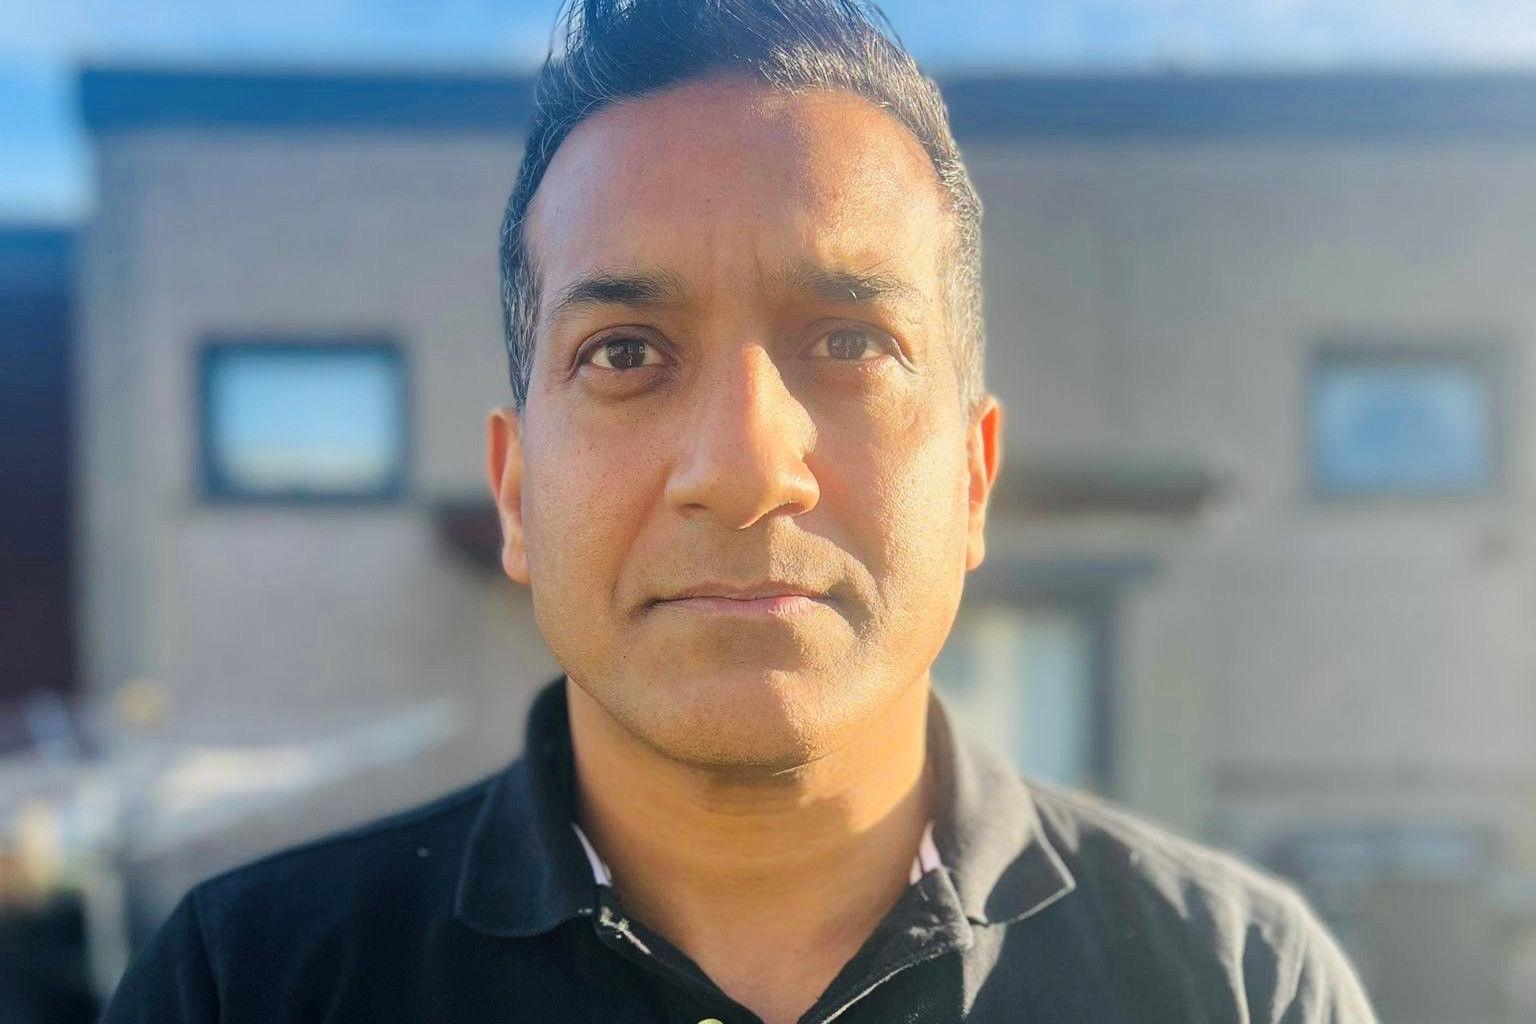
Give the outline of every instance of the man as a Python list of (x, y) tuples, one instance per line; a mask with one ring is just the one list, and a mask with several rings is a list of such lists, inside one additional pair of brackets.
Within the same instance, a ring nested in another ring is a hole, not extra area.
[(983, 523), (999, 464), (1000, 408), (982, 387), (977, 204), (935, 88), (854, 0), (587, 0), (570, 14), (562, 53), (546, 66), (526, 154), (503, 224), (504, 307), (515, 404), (489, 416), (489, 477), (503, 523), (505, 572), (531, 588), (538, 624), (567, 675), (536, 701), (522, 759), (500, 776), (426, 808), (229, 873), (194, 889), (121, 985), (108, 1021), (599, 1021), (612, 1022), (1369, 1021), (1372, 1015), (1348, 966), (1299, 898), (1273, 880), (1099, 805), (1019, 780), (1000, 759), (960, 742), (930, 694), (929, 671), (957, 613), (965, 574), (984, 558)]

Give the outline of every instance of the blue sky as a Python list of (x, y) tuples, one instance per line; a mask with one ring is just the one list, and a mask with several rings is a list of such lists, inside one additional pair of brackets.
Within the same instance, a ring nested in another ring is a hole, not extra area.
[[(74, 122), (73, 70), (89, 60), (165, 61), (206, 64), (327, 64), (504, 69), (527, 69), (543, 54), (556, 0), (316, 0), (294, 5), (262, 0), (0, 0), (0, 220), (69, 220), (89, 208), (89, 149)], [(883, 6), (903, 39), (930, 68), (974, 67), (1052, 69), (1429, 67), (1536, 68), (1536, 0), (887, 0)]]

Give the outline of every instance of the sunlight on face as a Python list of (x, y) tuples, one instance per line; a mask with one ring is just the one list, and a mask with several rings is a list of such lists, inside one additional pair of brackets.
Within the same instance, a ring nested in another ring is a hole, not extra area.
[(778, 93), (745, 81), (716, 78), (619, 104), (580, 124), (558, 151), (531, 206), (528, 237), (541, 288), (538, 341), (522, 429), (521, 510), (529, 580), (539, 625), (569, 676), (631, 734), (672, 758), (699, 765), (790, 767), (834, 750), (923, 677), (951, 627), (968, 565), (967, 419), (945, 326), (943, 260), (949, 228), (945, 196), (920, 145), (898, 122), (849, 93)]

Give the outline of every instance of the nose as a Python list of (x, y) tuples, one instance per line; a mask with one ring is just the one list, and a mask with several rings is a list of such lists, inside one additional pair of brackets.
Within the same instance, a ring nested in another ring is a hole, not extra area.
[(798, 515), (812, 509), (819, 500), (819, 484), (805, 461), (815, 442), (815, 424), (803, 404), (792, 394), (770, 354), (761, 345), (746, 345), (715, 372), (702, 377), (683, 449), (666, 483), (666, 501), (681, 514), (689, 517), (708, 516), (729, 529), (744, 530), (775, 514)]

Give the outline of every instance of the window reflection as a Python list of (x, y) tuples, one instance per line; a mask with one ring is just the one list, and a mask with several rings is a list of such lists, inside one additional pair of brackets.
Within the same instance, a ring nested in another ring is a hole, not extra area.
[(203, 351), (203, 413), (205, 486), (211, 496), (223, 498), (364, 498), (388, 496), (400, 489), (404, 472), (405, 436), (402, 370), (398, 350), (382, 344), (271, 344), (242, 342), (211, 345)]

